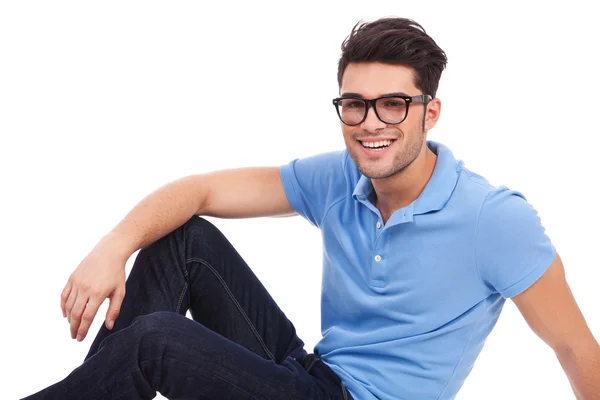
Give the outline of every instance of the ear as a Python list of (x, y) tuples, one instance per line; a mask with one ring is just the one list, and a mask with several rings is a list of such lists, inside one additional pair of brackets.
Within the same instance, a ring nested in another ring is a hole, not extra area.
[(428, 131), (433, 128), (436, 124), (439, 118), (441, 111), (441, 99), (435, 98), (428, 102), (426, 107), (424, 121), (424, 131)]

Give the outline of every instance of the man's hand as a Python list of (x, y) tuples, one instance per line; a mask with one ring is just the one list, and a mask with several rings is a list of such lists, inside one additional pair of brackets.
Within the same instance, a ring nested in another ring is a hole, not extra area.
[(297, 215), (287, 198), (278, 167), (253, 167), (218, 171), (206, 174), (187, 176), (163, 186), (140, 201), (110, 233), (102, 239), (71, 275), (61, 295), (61, 307), (70, 324), (72, 338), (84, 339), (99, 308), (106, 298), (111, 299), (105, 321), (107, 329), (112, 329), (120, 310), (125, 293), (125, 265), (128, 259), (136, 250), (146, 247), (181, 226), (194, 215), (199, 215), (223, 218), (242, 218)]
[(112, 329), (119, 312), (125, 293), (125, 264), (128, 257), (119, 247), (114, 237), (105, 236), (84, 259), (71, 275), (61, 294), (61, 305), (63, 316), (67, 318), (70, 325), (71, 337), (81, 342), (86, 336), (90, 326), (99, 308), (107, 297), (110, 301), (105, 321), (107, 329)]

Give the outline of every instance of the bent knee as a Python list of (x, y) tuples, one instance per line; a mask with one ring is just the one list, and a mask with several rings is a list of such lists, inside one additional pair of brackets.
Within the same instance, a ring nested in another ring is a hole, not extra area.
[(216, 233), (221, 234), (220, 230), (212, 223), (203, 217), (195, 215), (188, 220), (184, 223), (182, 227), (188, 231), (191, 231), (195, 233), (201, 232), (203, 235), (207, 235), (209, 236)]
[(183, 229), (185, 237), (194, 239), (195, 238), (201, 239), (202, 242), (206, 244), (210, 243), (211, 244), (227, 242), (225, 235), (212, 223), (203, 217), (198, 216), (194, 216), (182, 225), (181, 229)]
[(150, 338), (159, 339), (163, 336), (168, 337), (172, 335), (172, 331), (186, 319), (186, 317), (180, 314), (173, 312), (161, 311), (135, 317), (131, 325), (132, 334), (139, 339)]

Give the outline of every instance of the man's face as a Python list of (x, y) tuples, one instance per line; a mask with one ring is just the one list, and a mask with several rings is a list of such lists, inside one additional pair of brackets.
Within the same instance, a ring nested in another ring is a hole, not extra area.
[[(373, 179), (380, 179), (387, 178), (401, 171), (412, 163), (421, 153), (425, 149), (426, 136), (423, 126), (424, 111), (427, 106), (421, 103), (411, 103), (408, 107), (408, 112), (404, 121), (399, 124), (388, 124), (381, 121), (370, 106), (366, 119), (360, 124), (356, 126), (351, 126), (341, 123), (344, 139), (349, 153), (363, 175)], [(340, 97), (361, 97), (365, 99), (373, 99), (393, 93), (403, 93), (407, 96), (415, 96), (424, 94), (415, 87), (413, 70), (409, 67), (377, 63), (350, 63), (344, 73), (340, 90)], [(390, 145), (380, 149), (373, 149), (373, 145), (386, 145)], [(431, 128), (426, 124), (425, 129)]]

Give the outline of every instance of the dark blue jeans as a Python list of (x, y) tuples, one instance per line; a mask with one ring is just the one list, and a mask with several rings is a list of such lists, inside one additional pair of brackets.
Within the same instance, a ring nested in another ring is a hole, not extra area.
[[(139, 252), (126, 283), (126, 295), (118, 318), (111, 332), (103, 324), (83, 364), (61, 381), (33, 395), (27, 399), (93, 400), (102, 399), (151, 399), (158, 392), (170, 399), (253, 399), (270, 400), (319, 399), (350, 399), (349, 395), (337, 375), (314, 354), (307, 354), (293, 326), (245, 262), (221, 232), (207, 220), (195, 216), (178, 229)], [(185, 316), (189, 309), (193, 321)]]

